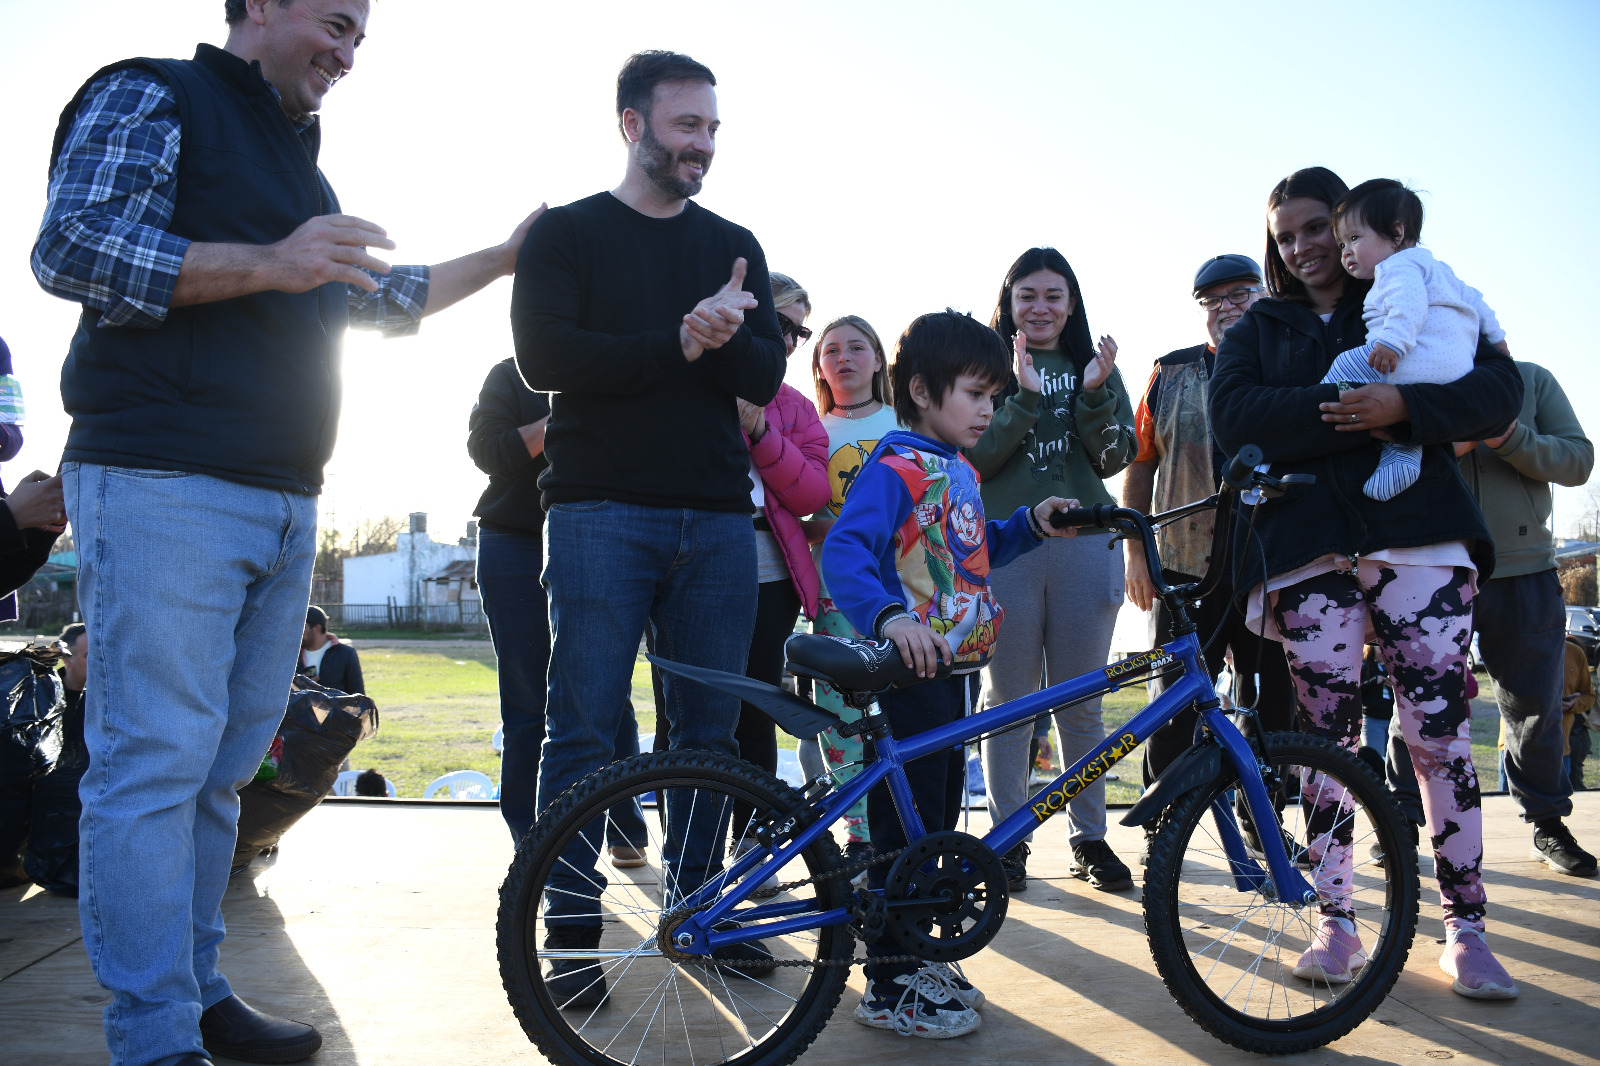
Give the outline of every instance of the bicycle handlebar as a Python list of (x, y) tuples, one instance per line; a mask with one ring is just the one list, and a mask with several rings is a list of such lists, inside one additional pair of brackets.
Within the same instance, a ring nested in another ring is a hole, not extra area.
[[(1276, 479), (1260, 469), (1265, 458), (1259, 446), (1245, 445), (1225, 464), (1219, 492), (1205, 500), (1153, 516), (1131, 509), (1104, 504), (1052, 513), (1049, 520), (1054, 528), (1083, 527), (1108, 528), (1139, 539), (1145, 548), (1145, 561), (1154, 587), (1162, 598), (1177, 597), (1189, 603), (1202, 599), (1217, 587), (1225, 573), (1232, 544), (1233, 501), (1239, 492), (1257, 487), (1277, 496), (1288, 485), (1312, 483), (1315, 479), (1312, 475), (1290, 475)], [(1173, 519), (1207, 506), (1215, 507), (1217, 514), (1213, 529), (1213, 547), (1207, 572), (1199, 582), (1175, 588), (1166, 584), (1161, 570), (1154, 530), (1163, 518)]]

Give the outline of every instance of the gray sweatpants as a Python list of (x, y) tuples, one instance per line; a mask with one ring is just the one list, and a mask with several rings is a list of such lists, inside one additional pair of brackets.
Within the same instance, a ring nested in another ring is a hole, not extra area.
[[(1087, 535), (1074, 538), (1053, 538), (989, 575), (994, 594), (1005, 613), (993, 657), (984, 672), (984, 704), (987, 709), (1039, 690), (1041, 678), (1052, 685), (1104, 666), (1124, 591), (1124, 553), (1108, 549), (1106, 535)], [(982, 751), (989, 812), (995, 823), (1012, 814), (1030, 798), (1028, 758), (1033, 729), (1031, 721), (983, 741)], [(1070, 766), (1105, 738), (1099, 698), (1056, 712), (1063, 765)], [(1104, 839), (1106, 829), (1104, 781), (1098, 781), (1069, 802), (1069, 844)]]

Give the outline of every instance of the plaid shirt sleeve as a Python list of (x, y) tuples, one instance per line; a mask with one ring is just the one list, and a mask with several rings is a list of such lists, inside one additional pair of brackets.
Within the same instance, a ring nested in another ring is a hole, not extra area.
[[(176, 98), (164, 81), (145, 71), (127, 69), (96, 82), (84, 98), (51, 177), (46, 212), (31, 258), (35, 277), (48, 292), (101, 311), (98, 325), (155, 329), (164, 323), (189, 241), (165, 230), (174, 215), (181, 130)], [(375, 294), (351, 285), (347, 287), (351, 323), (398, 337), (415, 333), (425, 308), (429, 284), (428, 266), (401, 266), (384, 275), (372, 274), (380, 287)]]
[(100, 311), (99, 325), (154, 329), (164, 323), (188, 241), (167, 231), (174, 211), (180, 132), (176, 100), (166, 83), (146, 72), (127, 69), (100, 80), (86, 93), (51, 176), (46, 213), (31, 256), (36, 279), (47, 292)]
[(348, 304), (351, 325), (379, 330), (385, 337), (399, 337), (415, 334), (425, 310), (430, 280), (429, 266), (394, 266), (388, 275), (367, 272), (379, 285), (378, 291), (371, 293), (355, 285), (348, 286)]

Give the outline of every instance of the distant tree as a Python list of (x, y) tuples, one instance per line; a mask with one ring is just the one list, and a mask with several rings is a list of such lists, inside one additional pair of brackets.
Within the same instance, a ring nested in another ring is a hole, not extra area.
[(1559, 577), (1563, 592), (1563, 597), (1566, 605), (1590, 607), (1597, 605), (1596, 567), (1592, 561), (1586, 564), (1568, 567), (1559, 571)]
[(323, 582), (342, 581), (342, 562), (347, 558), (381, 554), (395, 550), (398, 534), (406, 528), (406, 518), (391, 515), (374, 520), (364, 520), (357, 522), (354, 530), (347, 535), (334, 524), (319, 530), (318, 550), (314, 568), (314, 579)]
[(1585, 489), (1582, 509), (1575, 518), (1570, 528), (1570, 534), (1574, 539), (1588, 541), (1600, 541), (1600, 483), (1591, 482)]

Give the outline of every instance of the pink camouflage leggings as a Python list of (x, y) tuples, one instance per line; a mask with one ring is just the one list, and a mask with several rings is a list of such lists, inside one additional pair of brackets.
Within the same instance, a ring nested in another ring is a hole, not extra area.
[[(1445, 919), (1450, 924), (1482, 930), (1486, 898), (1481, 876), (1482, 828), (1479, 788), (1470, 747), (1470, 709), (1465, 693), (1466, 654), (1471, 636), (1475, 573), (1464, 567), (1382, 563), (1361, 558), (1354, 569), (1321, 574), (1271, 594), (1270, 611), (1279, 630), (1296, 691), (1302, 729), (1330, 738), (1354, 752), (1363, 733), (1359, 672), (1369, 624), (1392, 676), (1398, 714), (1418, 777)], [(1336, 833), (1328, 843), (1327, 877), (1321, 880), (1325, 913), (1340, 913), (1341, 888), (1348, 887), (1354, 849)]]

